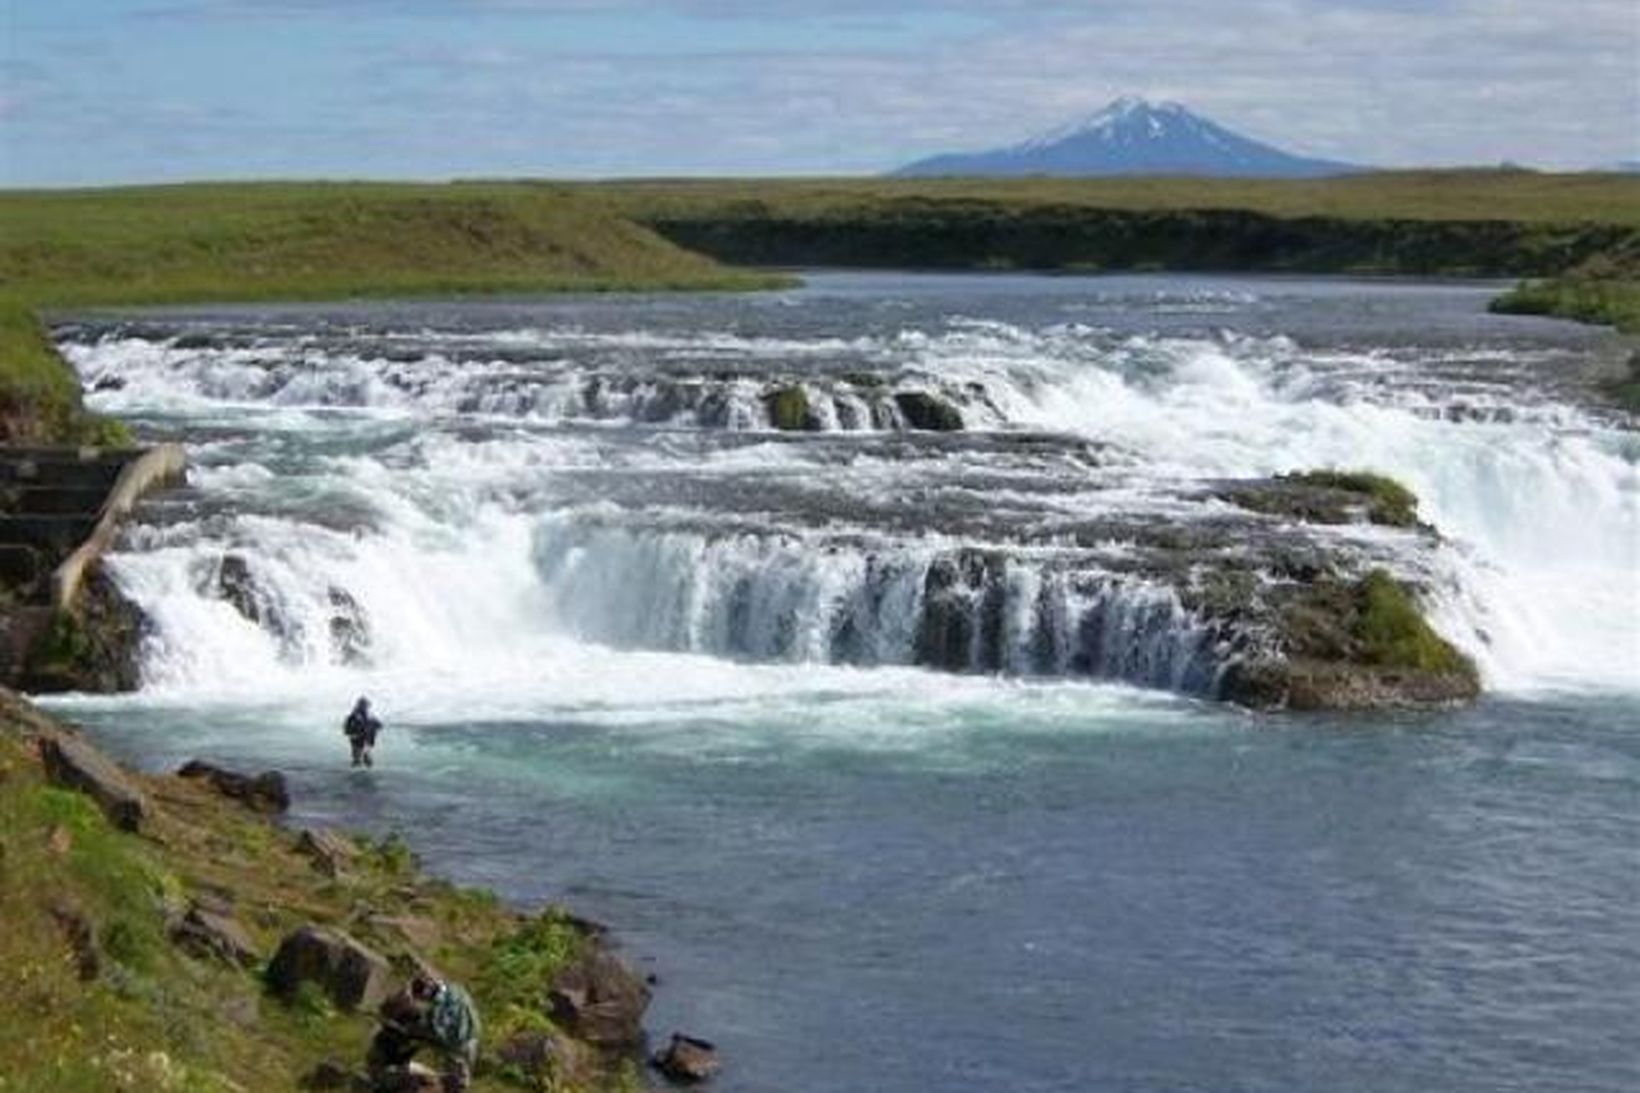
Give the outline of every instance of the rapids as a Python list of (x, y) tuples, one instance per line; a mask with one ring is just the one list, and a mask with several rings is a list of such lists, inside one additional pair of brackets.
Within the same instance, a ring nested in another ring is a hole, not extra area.
[[(62, 317), (54, 332), (100, 409), (190, 447), (189, 487), (146, 506), (110, 560), (116, 578), (152, 621), (137, 695), (51, 699), (122, 756), (156, 769), (196, 756), (290, 775), (297, 822), (406, 832), (435, 869), (526, 903), (559, 898), (614, 925), (633, 959), (662, 978), (650, 1028), (704, 1034), (725, 1049), (721, 1093), (991, 1088), (1030, 1093), (1100, 1090), (1625, 1091), (1640, 1068), (1631, 1026), (1640, 1002), (1640, 812), (1640, 441), (1630, 425), (1581, 401), (1579, 372), (1614, 345), (1600, 330), (1484, 312), (1492, 286), (1267, 278), (822, 275), (786, 294), (166, 309)], [(1216, 568), (1261, 579), (1319, 556), (1388, 567), (1420, 586), (1440, 629), (1479, 661), (1490, 695), (1471, 710), (1365, 717), (1260, 717), (1203, 699), (1251, 635), (1206, 628), (1187, 603), (1193, 575)], [(1378, 470), (1412, 486), (1435, 533), (1351, 524), (1322, 528), (1252, 517), (1217, 497), (1218, 482), (1325, 466)], [(348, 772), (339, 719), (366, 692), (387, 723), (373, 773)], [(928, 398), (960, 416), (962, 431), (928, 432)]]

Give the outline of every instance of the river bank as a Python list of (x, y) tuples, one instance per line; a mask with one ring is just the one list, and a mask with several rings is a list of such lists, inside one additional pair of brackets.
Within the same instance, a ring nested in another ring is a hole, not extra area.
[[(410, 847), (399, 837), (358, 840), (333, 832), (279, 826), (284, 781), (260, 778), (250, 796), (230, 797), (207, 778), (141, 774), (117, 768), (72, 731), (9, 692), (0, 693), (0, 904), (7, 924), (0, 951), (13, 982), (13, 1009), (0, 1034), (0, 1089), (56, 1091), (155, 1090), (214, 1091), (349, 1087), (346, 1074), (360, 1070), (381, 991), (424, 968), (469, 986), (485, 1020), (484, 1057), (475, 1091), (515, 1088), (599, 1091), (640, 1089), (641, 1018), (649, 989), (613, 958), (603, 928), (555, 908), (521, 915), (485, 891), (455, 886), (422, 872)], [(366, 970), (284, 983), (264, 969), (295, 931), (316, 929)], [(585, 991), (590, 977), (611, 1001), (598, 1012), (548, 1002), (556, 989)], [(41, 760), (70, 748), (72, 765)], [(336, 1085), (310, 1084), (325, 1072), (341, 1075)]]

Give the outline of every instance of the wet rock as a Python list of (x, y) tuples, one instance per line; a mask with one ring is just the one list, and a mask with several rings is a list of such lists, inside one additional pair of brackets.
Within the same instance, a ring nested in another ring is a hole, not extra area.
[(254, 943), (240, 924), (229, 916), (195, 903), (171, 929), (170, 935), (174, 944), (195, 956), (204, 959), (213, 959), (247, 968), (253, 967), (261, 960)]
[(964, 427), (964, 421), (960, 410), (949, 402), (933, 394), (922, 391), (901, 391), (894, 394), (894, 401), (908, 425), (913, 429), (928, 431), (961, 431)]
[(373, 1007), (387, 997), (391, 970), (386, 959), (344, 932), (309, 924), (286, 936), (267, 969), (267, 981), (271, 991), (289, 1001), (304, 982), (316, 983), (340, 1009), (354, 1010)]
[(1282, 475), (1269, 479), (1234, 484), (1221, 489), (1217, 495), (1241, 507), (1264, 514), (1282, 516), (1306, 522), (1332, 525), (1359, 522), (1406, 528), (1419, 527), (1417, 498), (1410, 490), (1390, 478), (1373, 473), (1325, 470)]
[(337, 660), (345, 665), (356, 665), (368, 662), (371, 643), (367, 613), (352, 595), (339, 587), (331, 586), (328, 590), (328, 599), (332, 612), (328, 625), (331, 648)]
[(936, 559), (924, 576), (923, 611), (919, 624), (916, 655), (918, 663), (953, 671), (992, 670), (1000, 667), (1006, 590), (1002, 578), (1003, 562), (1001, 556), (966, 550), (952, 557)]
[(651, 997), (648, 986), (613, 954), (600, 947), (560, 973), (548, 995), (551, 1018), (568, 1033), (595, 1046), (606, 1049), (626, 1049), (641, 1044), (643, 1037), (641, 1019)]
[(1348, 710), (1449, 705), (1473, 700), (1479, 693), (1479, 676), (1474, 664), (1432, 630), (1421, 613), (1410, 590), (1383, 570), (1373, 570), (1353, 582), (1331, 577), (1268, 594), (1276, 600), (1274, 648), (1231, 664), (1221, 679), (1220, 697), (1254, 708), (1305, 710), (1337, 709)]
[(39, 749), (48, 779), (54, 784), (84, 793), (96, 801), (110, 822), (119, 829), (132, 832), (139, 831), (151, 811), (148, 800), (122, 768), (79, 738), (61, 731), (49, 731), (39, 737)]
[(784, 431), (820, 431), (823, 423), (811, 404), (807, 390), (800, 386), (794, 385), (778, 389), (765, 395), (765, 403), (770, 421), (774, 428)]
[(721, 1069), (715, 1046), (711, 1042), (679, 1033), (674, 1033), (668, 1045), (652, 1057), (651, 1064), (671, 1081), (687, 1084), (703, 1082), (714, 1076)]
[(176, 772), (180, 777), (206, 782), (219, 793), (240, 802), (254, 811), (273, 814), (282, 813), (290, 807), (290, 797), (286, 779), (280, 771), (270, 771), (254, 776), (248, 776), (196, 759), (188, 762)]
[(139, 608), (125, 597), (107, 574), (97, 567), (83, 581), (74, 609), (54, 611), (47, 626), (35, 637), (27, 651), (19, 679), (13, 684), (21, 690), (37, 693), (87, 692), (92, 693), (119, 693), (133, 690), (140, 681), (139, 650), (149, 624)]
[(218, 597), (231, 606), (244, 618), (254, 624), (260, 625), (263, 617), (260, 592), (245, 558), (235, 553), (222, 557), (216, 576), (216, 589)]

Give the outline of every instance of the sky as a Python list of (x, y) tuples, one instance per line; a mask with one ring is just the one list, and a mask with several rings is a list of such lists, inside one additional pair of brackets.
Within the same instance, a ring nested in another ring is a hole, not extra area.
[(1297, 153), (1381, 167), (1515, 163), (1566, 170), (1640, 159), (1640, 3), (1635, 0), (570, 0), (0, 0), (0, 185), (84, 185), (211, 178), (392, 178), (876, 174), (929, 154), (1005, 146), (1089, 113), (1124, 93), (1176, 101), (1235, 130)]

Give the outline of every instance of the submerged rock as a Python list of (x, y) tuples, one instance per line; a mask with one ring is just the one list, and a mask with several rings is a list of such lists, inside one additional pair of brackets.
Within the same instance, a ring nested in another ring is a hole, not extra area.
[(672, 1081), (687, 1084), (699, 1083), (708, 1080), (718, 1072), (721, 1065), (717, 1055), (715, 1045), (708, 1041), (680, 1033), (674, 1033), (666, 1047), (652, 1057), (650, 1064)]

